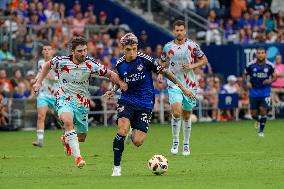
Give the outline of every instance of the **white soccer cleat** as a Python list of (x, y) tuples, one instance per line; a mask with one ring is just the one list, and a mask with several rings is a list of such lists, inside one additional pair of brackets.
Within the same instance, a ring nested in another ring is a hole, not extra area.
[(189, 145), (184, 145), (182, 155), (185, 156), (189, 156), (191, 152), (190, 151)]
[(263, 138), (264, 137), (264, 133), (263, 132), (259, 132), (258, 135), (259, 137)]
[(175, 155), (178, 153), (178, 149), (179, 143), (175, 143), (177, 142), (173, 143), (171, 150), (171, 152), (174, 156)]
[(121, 176), (121, 166), (114, 166), (113, 171), (111, 176)]
[(132, 128), (130, 127), (129, 131), (125, 139), (125, 144), (130, 144), (132, 140)]

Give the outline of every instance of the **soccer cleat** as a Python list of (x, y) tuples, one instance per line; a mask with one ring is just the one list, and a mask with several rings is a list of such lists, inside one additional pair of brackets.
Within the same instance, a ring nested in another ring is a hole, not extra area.
[(121, 176), (121, 166), (114, 166), (113, 171), (111, 176)]
[(76, 161), (77, 167), (81, 169), (82, 168), (86, 165), (86, 163), (81, 156), (78, 156), (76, 159)]
[(179, 143), (178, 142), (174, 142), (171, 149), (171, 153), (174, 155), (176, 155), (178, 153), (178, 149)]
[(67, 156), (71, 156), (72, 152), (71, 148), (68, 143), (67, 144), (66, 138), (63, 134), (61, 137), (61, 140), (63, 144), (65, 153)]
[(191, 155), (190, 154), (190, 150), (189, 145), (184, 145), (182, 155), (187, 156)]
[(43, 147), (43, 143), (41, 142), (36, 141), (32, 142), (32, 145), (35, 146), (39, 147)]
[(264, 133), (262, 132), (258, 132), (258, 136), (262, 138), (264, 137)]
[(132, 128), (130, 128), (128, 133), (125, 139), (125, 144), (130, 144), (132, 140)]

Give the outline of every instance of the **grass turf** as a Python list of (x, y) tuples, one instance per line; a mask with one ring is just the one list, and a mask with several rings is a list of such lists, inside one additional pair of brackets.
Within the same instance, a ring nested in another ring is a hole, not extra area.
[[(70, 157), (65, 157), (59, 138), (61, 131), (55, 131), (49, 130), (45, 132), (45, 146), (41, 148), (33, 147), (31, 143), (35, 137), (35, 132), (0, 132), (0, 189), (13, 188), (42, 188), (70, 189), (87, 188), (97, 189), (106, 188), (133, 188), (137, 189), (154, 188), (178, 188), (199, 189), (203, 188), (218, 189), (237, 189), (241, 188), (274, 189), (284, 188), (284, 119), (280, 120), (268, 121), (265, 138), (259, 138), (256, 134), (252, 121), (231, 122), (223, 123), (200, 123), (193, 126), (191, 142), (191, 157), (185, 157), (181, 156), (181, 147), (179, 155), (175, 156), (170, 154), (171, 138), (171, 128), (167, 125), (151, 125), (146, 141), (142, 147), (137, 148), (132, 145), (125, 145), (122, 164), (122, 177), (111, 178), (113, 157), (112, 150), (112, 141), (116, 132), (115, 127), (102, 127), (90, 128), (86, 142), (81, 144), (81, 152), (88, 164), (82, 169), (76, 168), (74, 160)], [(161, 176), (156, 176), (150, 173), (147, 168), (147, 162), (153, 154), (163, 154), (169, 161), (169, 171)], [(180, 138), (182, 142), (182, 130)]]

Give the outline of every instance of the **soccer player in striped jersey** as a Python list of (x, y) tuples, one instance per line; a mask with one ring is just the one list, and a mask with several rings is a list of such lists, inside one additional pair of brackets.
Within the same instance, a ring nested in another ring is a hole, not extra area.
[[(32, 143), (35, 146), (41, 147), (43, 146), (45, 122), (46, 115), (49, 109), (53, 110), (51, 111), (56, 111), (55, 104), (56, 99), (55, 98), (55, 93), (57, 90), (57, 77), (56, 73), (52, 70), (43, 81), (42, 83), (42, 87), (40, 89), (38, 93), (39, 93), (37, 97), (37, 131), (36, 129), (37, 136), (37, 140)], [(36, 77), (37, 78), (42, 70), (42, 66), (43, 66), (45, 62), (49, 62), (52, 58), (54, 53), (52, 48), (50, 44), (46, 43), (42, 46), (42, 51), (43, 59), (39, 60), (38, 63), (38, 68), (39, 72)]]
[[(261, 47), (257, 49), (256, 55), (256, 59), (247, 66), (244, 72), (243, 78), (248, 89), (250, 89), (249, 95), (250, 101), (250, 106), (252, 117), (256, 120), (256, 124), (258, 129), (258, 137), (264, 137), (264, 130), (267, 119), (267, 114), (268, 110), (271, 105), (271, 100), (270, 95), (271, 89), (271, 85), (277, 78), (272, 63), (267, 60), (266, 55), (266, 50)], [(249, 78), (249, 81), (246, 79)]]
[(86, 164), (81, 155), (79, 145), (79, 141), (84, 143), (88, 129), (88, 117), (90, 97), (89, 90), (89, 81), (92, 74), (103, 76), (109, 78), (123, 90), (127, 90), (127, 84), (118, 78), (120, 77), (114, 72), (105, 68), (104, 66), (87, 56), (87, 41), (81, 37), (76, 37), (71, 42), (72, 55), (68, 56), (56, 56), (49, 62), (44, 64), (41, 72), (34, 86), (35, 93), (37, 93), (42, 85), (43, 80), (49, 72), (50, 69), (54, 70), (58, 76), (58, 89), (56, 93), (56, 105), (58, 116), (63, 123), (65, 128), (64, 139), (67, 156), (72, 154), (75, 159), (77, 165), (80, 169)]
[[(138, 39), (133, 33), (128, 33), (120, 39), (120, 44), (121, 43), (124, 56), (119, 59), (116, 66), (117, 72), (120, 78), (124, 80), (128, 85), (128, 91), (123, 91), (117, 105), (118, 117), (117, 121), (118, 125), (118, 131), (113, 141), (114, 165), (112, 176), (121, 176), (121, 160), (124, 149), (124, 140), (130, 127), (132, 127), (132, 131), (131, 138), (134, 145), (138, 147), (143, 144), (151, 119), (155, 96), (152, 77), (152, 72), (162, 74), (170, 80), (187, 96), (194, 98), (193, 94), (181, 84), (181, 83), (169, 70), (162, 67), (151, 57), (140, 52), (137, 52), (138, 46)], [(117, 88), (115, 84), (112, 91), (109, 91), (104, 95), (109, 97), (113, 96)]]
[[(205, 55), (200, 48), (198, 44), (191, 40), (186, 38), (185, 22), (181, 20), (178, 20), (173, 23), (173, 32), (175, 39), (169, 42), (164, 46), (161, 58), (161, 64), (169, 66), (169, 70), (174, 74), (183, 85), (195, 95), (197, 90), (198, 84), (198, 79), (194, 72), (194, 68), (205, 66), (208, 62), (208, 61)], [(173, 141), (171, 149), (171, 153), (175, 155), (178, 153), (179, 141), (179, 134), (181, 125), (183, 125), (183, 132), (184, 136), (183, 143), (183, 150), (182, 154), (186, 156), (190, 155), (190, 145), (189, 141), (191, 132), (191, 122), (190, 117), (192, 113), (192, 109), (196, 106), (196, 99), (186, 96), (180, 89), (175, 86), (175, 84), (168, 80), (168, 84), (169, 102), (171, 106), (172, 116), (172, 122), (171, 120)], [(158, 80), (162, 79), (159, 75)]]

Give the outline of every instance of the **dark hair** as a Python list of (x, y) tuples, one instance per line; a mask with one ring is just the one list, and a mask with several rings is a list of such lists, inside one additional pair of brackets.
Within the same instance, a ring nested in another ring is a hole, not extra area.
[(76, 47), (80, 45), (87, 45), (87, 42), (85, 38), (81, 37), (76, 37), (72, 39), (71, 44), (71, 49), (74, 50), (75, 50)]
[(182, 20), (176, 20), (173, 24), (173, 28), (174, 30), (175, 26), (184, 26), (185, 28), (185, 22)]
[(45, 40), (42, 44), (42, 48), (44, 46), (52, 46), (50, 42), (46, 41)]
[(266, 49), (263, 47), (259, 47), (258, 46), (257, 51), (265, 51), (266, 53)]

